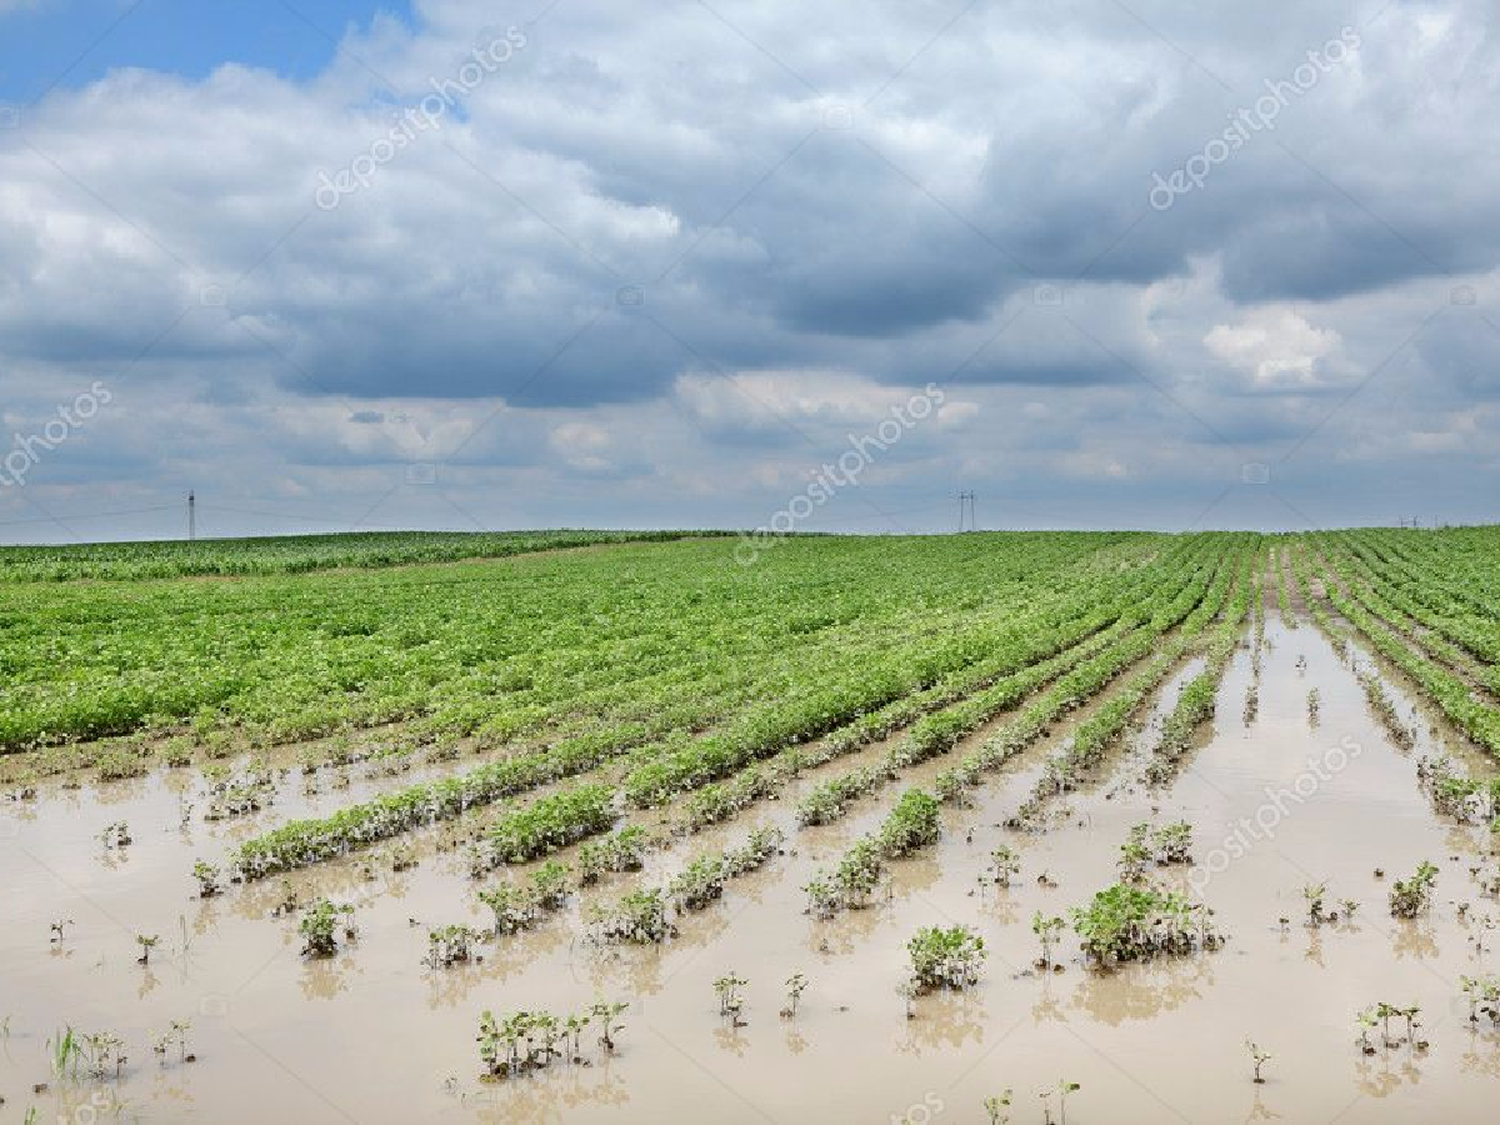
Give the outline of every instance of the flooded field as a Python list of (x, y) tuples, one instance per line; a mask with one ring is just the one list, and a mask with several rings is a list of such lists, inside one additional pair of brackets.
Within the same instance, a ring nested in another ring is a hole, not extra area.
[[(942, 791), (941, 773), (1012, 724), (1020, 707), (1004, 707), (963, 733), (946, 752), (894, 771), (827, 824), (800, 824), (802, 801), (831, 778), (887, 760), (905, 728), (805, 769), (717, 823), (686, 833), (680, 799), (625, 814), (660, 839), (638, 870), (604, 874), (519, 933), (490, 936), (495, 917), (476, 892), (536, 868), (534, 862), (474, 878), (472, 840), (505, 813), (482, 807), (281, 875), (198, 893), (194, 862), (221, 863), (236, 845), (293, 819), (320, 817), (445, 771), (441, 764), (389, 775), (372, 762), (275, 771), (262, 809), (205, 821), (213, 781), (195, 767), (153, 767), (144, 776), (103, 783), (68, 772), (34, 781), (35, 793), (0, 805), (0, 881), (8, 898), (1, 934), (0, 1120), (223, 1121), (737, 1122), (1061, 1120), (1073, 1123), (1486, 1121), (1500, 1089), (1500, 1027), (1472, 1012), (1460, 980), (1496, 972), (1497, 866), (1490, 824), (1435, 807), (1423, 762), (1448, 757), (1454, 775), (1486, 782), (1494, 764), (1454, 730), (1415, 683), (1332, 616), (1324, 629), (1265, 572), (1217, 682), (1212, 722), (1200, 726), (1164, 785), (1144, 781), (1176, 700), (1213, 657), (1185, 645), (1098, 759), (1058, 793), (1043, 784), (1078, 732), (1109, 708), (1110, 690), (1070, 710), (942, 808), (939, 841), (887, 860), (868, 905), (817, 915), (804, 888), (883, 822), (908, 788)], [(1069, 925), (1045, 968), (1033, 919), (1064, 918), (1121, 878), (1121, 847), (1143, 821), (1156, 829), (1183, 820), (1191, 827), (1191, 863), (1150, 864), (1149, 878), (1209, 907), (1223, 944), (1106, 968), (1090, 962)], [(658, 943), (604, 942), (589, 911), (635, 889), (664, 886), (695, 857), (737, 847), (762, 827), (782, 834), (778, 855), (729, 879), (703, 908), (668, 910), (675, 932)], [(482, 1011), (584, 1013), (599, 1001), (628, 1004), (601, 1045), (598, 1019), (547, 1066), (485, 1079), (476, 1037)], [(984, 939), (979, 981), (966, 989), (909, 990), (908, 940), (922, 927), (961, 925)], [(338, 920), (332, 957), (303, 956), (305, 910), (322, 897), (354, 908)], [(104, 1068), (56, 1060), (66, 1030), (120, 1037)], [(1412, 918), (1393, 917), (1390, 893), (1426, 861), (1436, 867), (1429, 900)], [(475, 931), (469, 961), (432, 965), (430, 931), (451, 924)], [(1381, 1004), (1415, 1012), (1361, 1027), (1356, 1014)], [(1005, 847), (1017, 869), (997, 885), (992, 861)], [(738, 976), (729, 1015), (716, 981)], [(577, 869), (577, 844), (546, 856)], [(1371, 706), (1372, 677), (1395, 717)], [(786, 982), (798, 973), (806, 983), (793, 1003)]]

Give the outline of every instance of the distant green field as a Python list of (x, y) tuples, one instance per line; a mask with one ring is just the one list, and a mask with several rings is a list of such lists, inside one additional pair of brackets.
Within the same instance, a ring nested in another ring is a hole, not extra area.
[(150, 541), (38, 547), (0, 547), (0, 582), (89, 579), (140, 579), (222, 575), (271, 575), (337, 568), (366, 568), (507, 556), (535, 551), (633, 541), (661, 541), (727, 534), (713, 531), (601, 531), (559, 530), (482, 533), (442, 532), (367, 532), (324, 535), (185, 541)]

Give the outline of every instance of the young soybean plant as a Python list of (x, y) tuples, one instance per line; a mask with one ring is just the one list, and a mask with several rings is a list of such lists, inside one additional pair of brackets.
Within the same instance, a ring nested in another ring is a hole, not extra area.
[(1077, 1091), (1081, 1088), (1081, 1084), (1063, 1079), (1059, 1079), (1055, 1087), (1044, 1088), (1037, 1093), (1042, 1102), (1044, 1111), (1044, 1125), (1054, 1125), (1055, 1121), (1052, 1115), (1051, 1099), (1055, 1093), (1058, 1098), (1060, 1116), (1056, 1120), (1056, 1125), (1066, 1125), (1066, 1099), (1069, 1094)]
[(1308, 926), (1316, 927), (1326, 920), (1324, 909), (1324, 901), (1327, 891), (1326, 881), (1321, 883), (1305, 885), (1302, 889), (1302, 894), (1308, 910)]
[(1042, 954), (1035, 964), (1038, 969), (1062, 968), (1054, 965), (1052, 953), (1053, 948), (1059, 939), (1066, 924), (1061, 916), (1045, 917), (1041, 911), (1036, 911), (1032, 920), (1031, 927), (1041, 944)]
[(789, 1019), (795, 1017), (800, 996), (807, 986), (808, 982), (803, 973), (797, 972), (787, 979), (786, 984), (788, 1003), (780, 1012), (781, 1017)]
[(1012, 1088), (1006, 1088), (1002, 1094), (986, 1097), (983, 1104), (989, 1119), (990, 1125), (1006, 1125), (1011, 1120), (1007, 1111), (1011, 1104), (1013, 1093)]
[(1389, 896), (1389, 901), (1392, 917), (1413, 919), (1429, 907), (1438, 869), (1425, 859), (1410, 878), (1396, 881)]
[(466, 963), (477, 958), (472, 946), (479, 940), (480, 935), (468, 925), (450, 924), (429, 931), (429, 951), (423, 962), (432, 969), (449, 968), (455, 964)]
[(912, 980), (922, 991), (940, 988), (964, 989), (978, 982), (981, 965), (986, 954), (983, 938), (970, 928), (962, 925), (949, 927), (927, 927), (918, 931), (907, 944), (912, 967)]
[(194, 865), (192, 875), (199, 885), (199, 898), (205, 898), (212, 897), (220, 892), (220, 872), (218, 867), (199, 859)]
[(744, 1005), (744, 999), (740, 991), (749, 982), (732, 971), (715, 981), (713, 986), (720, 1004), (720, 1015), (728, 1020), (732, 1029), (744, 1026), (741, 1015)]
[(617, 1022), (618, 1018), (628, 1007), (628, 1002), (606, 1002), (597, 1000), (591, 1010), (591, 1017), (600, 1028), (599, 1042), (606, 1052), (613, 1053), (616, 1047), (615, 1038), (625, 1027)]
[(327, 957), (336, 954), (339, 948), (338, 935), (341, 925), (345, 939), (353, 938), (355, 930), (352, 920), (354, 906), (347, 904), (336, 904), (324, 897), (306, 911), (299, 925), (299, 932), (304, 939), (303, 956), (312, 957)]
[(1020, 873), (1021, 865), (1015, 852), (1009, 847), (1003, 844), (998, 846), (991, 852), (990, 863), (981, 879), (989, 881), (1001, 887), (1009, 887), (1011, 880)]
[(1500, 975), (1486, 974), (1477, 977), (1461, 976), (1459, 982), (1469, 1004), (1469, 1018), (1471, 1022), (1479, 1022), (1481, 1014), (1487, 1017), (1496, 1027), (1500, 1029)]
[(135, 941), (141, 949), (141, 955), (137, 960), (142, 966), (149, 965), (150, 952), (159, 942), (159, 935), (136, 934)]
[(1253, 1080), (1254, 1084), (1265, 1084), (1262, 1073), (1263, 1065), (1272, 1058), (1270, 1054), (1262, 1050), (1254, 1041), (1246, 1038), (1246, 1046), (1251, 1056), (1254, 1070)]

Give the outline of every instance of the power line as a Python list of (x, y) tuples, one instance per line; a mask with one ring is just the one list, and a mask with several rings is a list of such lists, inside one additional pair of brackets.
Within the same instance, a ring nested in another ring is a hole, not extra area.
[[(122, 516), (179, 510), (176, 504), (80, 515), (69, 514), (67, 518), (73, 521), (112, 518)], [(16, 526), (55, 522), (49, 518), (33, 518), (27, 519), (0, 521), (0, 526)]]

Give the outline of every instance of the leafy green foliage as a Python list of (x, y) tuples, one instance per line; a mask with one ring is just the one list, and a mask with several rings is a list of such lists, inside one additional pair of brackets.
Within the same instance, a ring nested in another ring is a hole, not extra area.
[(922, 989), (963, 989), (977, 983), (986, 952), (983, 938), (968, 926), (955, 925), (950, 927), (928, 927), (920, 930), (906, 943), (914, 982)]
[(299, 923), (299, 932), (303, 939), (302, 955), (309, 957), (327, 957), (338, 952), (340, 932), (347, 939), (353, 937), (354, 929), (351, 919), (354, 907), (348, 904), (337, 904), (324, 897), (307, 909)]
[(1392, 916), (1399, 918), (1414, 918), (1428, 908), (1438, 872), (1437, 867), (1424, 859), (1413, 874), (1405, 880), (1396, 880), (1389, 895), (1389, 903)]
[(1071, 922), (1085, 953), (1100, 967), (1111, 967), (1122, 962), (1148, 959), (1161, 954), (1183, 954), (1199, 949), (1216, 949), (1224, 940), (1212, 924), (1212, 913), (1206, 906), (1192, 902), (1178, 892), (1148, 884), (1119, 883), (1097, 893), (1088, 906), (1070, 911)]

